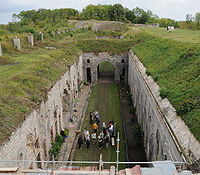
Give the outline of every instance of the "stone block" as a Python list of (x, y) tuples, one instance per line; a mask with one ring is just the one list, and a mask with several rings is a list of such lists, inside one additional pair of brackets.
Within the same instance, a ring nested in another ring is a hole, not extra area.
[(34, 46), (33, 36), (31, 35), (29, 35), (28, 38), (28, 43), (32, 46)]
[(43, 33), (41, 32), (39, 33), (40, 35), (41, 42), (43, 42)]
[(14, 43), (14, 48), (18, 50), (21, 50), (20, 43), (20, 39), (19, 38), (15, 38), (13, 39)]

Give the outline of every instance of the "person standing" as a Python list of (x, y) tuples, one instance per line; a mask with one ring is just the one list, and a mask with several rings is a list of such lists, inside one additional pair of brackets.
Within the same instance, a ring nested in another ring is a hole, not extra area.
[(102, 149), (103, 139), (103, 134), (102, 131), (98, 137), (99, 145), (99, 149)]
[(97, 122), (98, 125), (100, 123), (100, 119), (98, 111), (96, 114)]
[(93, 116), (91, 111), (89, 115), (90, 119), (90, 124), (92, 124), (93, 120)]
[(87, 148), (89, 148), (90, 142), (90, 135), (88, 130), (86, 133), (86, 140)]
[(84, 128), (84, 132), (83, 130), (84, 136), (84, 142), (86, 142), (86, 140), (87, 128)]
[(91, 135), (92, 143), (95, 144), (96, 140), (96, 135), (98, 134), (94, 133), (92, 134)]
[(98, 126), (96, 122), (93, 124), (93, 129), (96, 134), (97, 132)]
[(112, 123), (110, 123), (110, 125), (108, 129), (109, 131), (110, 136), (111, 136), (112, 138), (113, 134), (114, 127)]
[(103, 123), (103, 131), (105, 137), (106, 135), (106, 125), (104, 121)]
[(81, 134), (80, 133), (78, 140), (79, 149), (81, 149), (81, 145), (83, 144), (83, 139)]
[(110, 136), (108, 131), (107, 130), (105, 138), (106, 148), (108, 148), (109, 144)]

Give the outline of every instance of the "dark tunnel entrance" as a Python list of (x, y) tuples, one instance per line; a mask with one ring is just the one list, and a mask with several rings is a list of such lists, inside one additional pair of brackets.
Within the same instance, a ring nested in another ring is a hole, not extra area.
[(91, 83), (91, 69), (89, 68), (86, 69), (87, 73), (87, 82)]
[(113, 82), (114, 80), (114, 68), (113, 64), (107, 61), (105, 61), (101, 62), (97, 67), (97, 70), (98, 82)]

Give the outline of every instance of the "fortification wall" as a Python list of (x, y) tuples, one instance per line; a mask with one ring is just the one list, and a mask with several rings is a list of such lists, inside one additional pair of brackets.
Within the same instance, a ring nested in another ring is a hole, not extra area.
[(101, 62), (106, 61), (107, 61), (113, 64), (114, 68), (114, 81), (116, 82), (120, 82), (120, 78), (123, 74), (123, 69), (124, 71), (124, 79), (126, 82), (127, 78), (127, 57), (124, 55), (111, 55), (107, 53), (103, 52), (104, 53), (99, 53), (99, 55), (96, 55), (92, 53), (83, 53), (83, 65), (84, 65), (83, 69), (83, 73), (84, 77), (83, 76), (84, 81), (87, 81), (87, 68), (90, 68), (91, 74), (91, 81), (92, 83), (96, 83), (98, 80), (98, 66)]
[(184, 155), (188, 154), (188, 145), (191, 151), (188, 155), (188, 159), (192, 162), (199, 159), (200, 155), (200, 145), (181, 118), (177, 116), (176, 111), (167, 99), (162, 99), (159, 95), (159, 87), (155, 81), (151, 77), (146, 75), (146, 69), (135, 54), (130, 50), (128, 53), (128, 83), (130, 87), (134, 104), (136, 108), (136, 112), (138, 119), (138, 121), (142, 128), (144, 133), (144, 145), (147, 156), (149, 160), (162, 160), (169, 159), (175, 161), (180, 161), (184, 160)]
[[(49, 150), (51, 147), (51, 142), (54, 140), (56, 133), (60, 133), (61, 129), (66, 127), (64, 123), (68, 120), (69, 122), (69, 113), (63, 117), (63, 106), (67, 105), (69, 106), (70, 101), (78, 95), (78, 84), (82, 79), (82, 73), (83, 59), (80, 55), (78, 63), (74, 63), (69, 69), (55, 84), (48, 93), (48, 98), (39, 105), (38, 109), (33, 110), (32, 112), (17, 129), (9, 138), (0, 148), (0, 160), (49, 160)], [(19, 167), (27, 169), (30, 168), (39, 168), (43, 164), (20, 163), (16, 163), (0, 163), (0, 167)]]

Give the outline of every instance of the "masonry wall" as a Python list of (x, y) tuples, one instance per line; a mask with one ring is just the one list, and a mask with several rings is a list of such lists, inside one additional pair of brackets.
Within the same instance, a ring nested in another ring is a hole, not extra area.
[[(69, 107), (65, 112), (65, 116), (62, 108), (70, 105), (70, 99), (73, 100), (78, 94), (78, 85), (82, 80), (82, 72), (83, 60), (81, 55), (78, 62), (73, 64), (69, 69), (55, 84), (52, 88), (48, 93), (47, 101), (41, 103), (38, 109), (33, 110), (33, 111), (9, 138), (0, 148), (0, 160), (49, 160), (49, 156), (48, 152), (51, 147), (51, 142), (54, 140), (56, 133), (60, 133), (61, 129), (66, 127), (66, 123), (69, 122)], [(27, 169), (30, 168), (38, 168), (43, 165), (38, 164), (24, 163), (0, 163), (0, 167), (19, 167)]]
[(130, 50), (128, 53), (128, 83), (130, 87), (136, 112), (138, 119), (138, 121), (142, 128), (144, 133), (144, 147), (149, 161), (154, 160), (164, 160), (166, 159), (176, 161), (183, 161), (184, 157), (183, 155), (188, 153), (188, 145), (190, 145), (191, 152), (188, 156), (190, 161), (194, 162), (199, 159), (200, 155), (200, 144), (195, 138), (186, 125), (176, 113), (175, 109), (173, 107), (167, 99), (162, 99), (159, 95), (159, 86), (154, 81), (151, 76), (146, 76), (146, 69), (135, 54)]
[(99, 53), (99, 55), (96, 55), (92, 53), (83, 53), (83, 77), (84, 81), (87, 81), (87, 68), (90, 68), (91, 72), (91, 81), (92, 83), (96, 83), (98, 80), (98, 68), (97, 70), (98, 65), (104, 61), (107, 61), (113, 64), (114, 68), (114, 81), (116, 82), (120, 82), (120, 77), (123, 73), (123, 68), (125, 71), (125, 76), (124, 78), (126, 82), (127, 78), (127, 57), (124, 55), (111, 55), (107, 53), (103, 52), (104, 53)]

